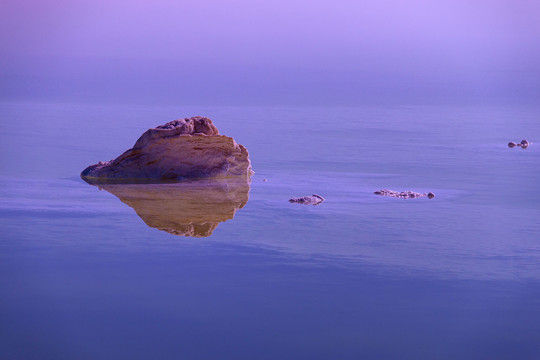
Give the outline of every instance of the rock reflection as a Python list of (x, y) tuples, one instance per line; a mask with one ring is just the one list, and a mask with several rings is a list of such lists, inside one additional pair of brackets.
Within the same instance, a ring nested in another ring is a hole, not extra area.
[(250, 186), (249, 182), (231, 182), (220, 178), (220, 180), (201, 180), (192, 182), (160, 184), (94, 184), (101, 190), (105, 190), (116, 196), (124, 203), (133, 208), (139, 217), (149, 226), (176, 235), (194, 237), (209, 237), (220, 223), (233, 218), (237, 210), (242, 208), (248, 202)]

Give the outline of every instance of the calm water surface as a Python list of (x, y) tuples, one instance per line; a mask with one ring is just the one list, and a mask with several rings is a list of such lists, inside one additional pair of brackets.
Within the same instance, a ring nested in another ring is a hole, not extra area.
[[(484, 107), (378, 107), (368, 108), (156, 107), (64, 104), (6, 103), (0, 104), (0, 223), (0, 359), (522, 359), (540, 359), (540, 108)], [(238, 191), (224, 183), (209, 191), (172, 185), (136, 188), (90, 186), (77, 176), (87, 165), (113, 158), (128, 148), (147, 129), (178, 117), (208, 115), (220, 130), (248, 148), (255, 173), (249, 188)], [(384, 188), (436, 193), (435, 199), (405, 200), (375, 196), (372, 191)], [(319, 206), (290, 205), (288, 198), (319, 193), (327, 200)], [(525, 138), (534, 143), (527, 149), (508, 149), (505, 144)], [(157, 228), (176, 228), (177, 235)]]

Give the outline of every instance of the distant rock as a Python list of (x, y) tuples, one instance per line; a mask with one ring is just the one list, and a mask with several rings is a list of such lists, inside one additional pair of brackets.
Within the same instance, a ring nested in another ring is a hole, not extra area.
[(175, 120), (148, 130), (137, 140), (134, 146), (115, 159), (89, 166), (81, 174), (82, 178), (96, 181), (110, 182), (129, 182), (143, 179), (166, 180), (180, 180), (188, 178), (231, 177), (237, 177), (250, 178), (253, 173), (247, 149), (243, 146), (235, 142), (233, 138), (218, 134), (218, 130), (209, 118), (197, 116), (190, 118)]
[(405, 199), (411, 199), (423, 197), (427, 196), (430, 199), (434, 198), (435, 194), (431, 192), (427, 193), (418, 193), (411, 191), (406, 191), (400, 192), (386, 189), (382, 189), (382, 190), (375, 191), (374, 194), (385, 196), (400, 198)]
[(524, 149), (526, 149), (530, 144), (527, 140), (523, 140), (519, 143), (509, 142), (508, 145), (509, 148), (520, 147)]
[(324, 201), (325, 200), (322, 196), (315, 194), (311, 195), (313, 196), (307, 196), (289, 199), (289, 202), (294, 203), (308, 205), (318, 205)]

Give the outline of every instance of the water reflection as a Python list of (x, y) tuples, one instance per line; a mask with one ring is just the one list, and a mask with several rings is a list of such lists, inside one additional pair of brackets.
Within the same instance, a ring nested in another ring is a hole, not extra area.
[(218, 180), (202, 180), (184, 183), (152, 184), (93, 184), (101, 190), (105, 190), (116, 196), (124, 203), (133, 208), (143, 221), (149, 226), (176, 235), (194, 237), (209, 237), (220, 223), (233, 218), (237, 210), (242, 208), (248, 202), (250, 186), (249, 181), (232, 181), (224, 179)]

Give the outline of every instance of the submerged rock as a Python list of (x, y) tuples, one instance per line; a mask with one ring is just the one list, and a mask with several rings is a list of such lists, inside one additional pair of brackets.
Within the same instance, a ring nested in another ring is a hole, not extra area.
[(232, 177), (250, 178), (253, 173), (247, 149), (243, 146), (235, 142), (233, 138), (221, 135), (210, 119), (198, 116), (194, 117), (176, 120), (146, 131), (136, 142), (134, 146), (115, 159), (89, 166), (81, 172), (81, 177), (85, 179), (119, 182), (128, 182), (139, 179), (173, 180), (189, 178)]
[(311, 195), (313, 196), (307, 196), (289, 199), (289, 202), (294, 203), (309, 205), (318, 205), (324, 201), (325, 200), (322, 196), (315, 194)]
[(407, 199), (409, 199), (418, 198), (427, 196), (430, 199), (434, 198), (435, 194), (431, 192), (427, 193), (419, 193), (411, 191), (406, 191), (400, 192), (386, 189), (382, 189), (382, 190), (375, 191), (374, 194), (385, 196)]
[(247, 181), (232, 182), (227, 179), (206, 179), (197, 181), (169, 184), (98, 184), (99, 190), (104, 190), (116, 196), (124, 203), (134, 209), (138, 216), (149, 226), (178, 236), (201, 237), (209, 237), (220, 223), (232, 219), (237, 211), (243, 207), (248, 201), (250, 186)]

